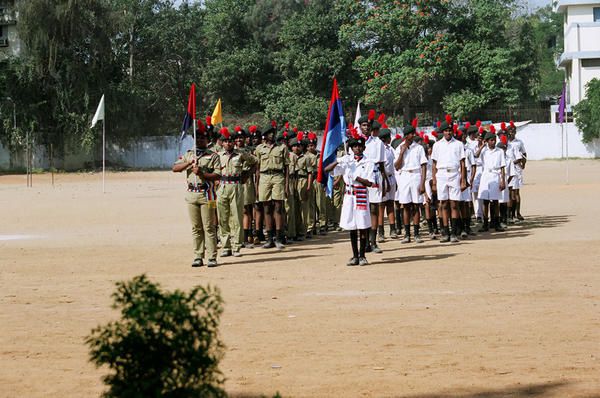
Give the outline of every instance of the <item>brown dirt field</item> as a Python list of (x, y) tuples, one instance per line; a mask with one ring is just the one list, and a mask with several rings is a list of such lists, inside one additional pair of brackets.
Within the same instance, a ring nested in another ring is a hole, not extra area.
[[(110, 306), (114, 283), (145, 272), (164, 287), (186, 289), (201, 283), (220, 286), (226, 303), (220, 329), (228, 350), (220, 368), (227, 378), (226, 389), (232, 395), (249, 397), (279, 393), (286, 397), (515, 397), (600, 397), (600, 215), (597, 204), (600, 193), (600, 161), (570, 161), (571, 184), (565, 185), (565, 161), (530, 162), (526, 171), (523, 212), (528, 221), (502, 232), (448, 246), (429, 241), (422, 245), (402, 245), (397, 241), (383, 243), (384, 255), (371, 255), (369, 267), (345, 267), (350, 247), (345, 233), (333, 233), (322, 239), (289, 246), (282, 254), (252, 248), (240, 259), (224, 259), (221, 267), (192, 269), (190, 228), (184, 201), (183, 176), (165, 172), (109, 173), (106, 194), (102, 194), (99, 174), (58, 174), (53, 189), (49, 175), (34, 175), (34, 188), (25, 188), (25, 176), (0, 176), (0, 263), (0, 397), (97, 397), (104, 389), (101, 378), (105, 371), (90, 364), (84, 338), (94, 327), (117, 316)], [(8, 235), (26, 235), (9, 241)]]

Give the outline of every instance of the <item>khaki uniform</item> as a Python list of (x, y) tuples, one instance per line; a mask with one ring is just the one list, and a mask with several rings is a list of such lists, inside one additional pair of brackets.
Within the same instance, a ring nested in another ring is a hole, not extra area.
[[(315, 177), (313, 184), (315, 190), (316, 208), (318, 214), (318, 222), (317, 229), (319, 227), (323, 229), (327, 226), (327, 207), (326, 186), (318, 182)], [(319, 155), (317, 152), (316, 157), (318, 162)]]
[(243, 240), (243, 233), (242, 229), (244, 200), (243, 196), (242, 173), (245, 167), (252, 167), (256, 162), (256, 158), (247, 152), (235, 149), (230, 153), (223, 151), (219, 154), (221, 179), (217, 194), (217, 209), (219, 225), (219, 232), (221, 245), (224, 250), (230, 249), (236, 252), (240, 250)]
[[(345, 191), (345, 184), (342, 177), (338, 177), (334, 179), (334, 184), (331, 202), (331, 208), (330, 217), (336, 225), (340, 222), (341, 210), (343, 202)], [(344, 148), (340, 148), (337, 152), (337, 156), (338, 158), (342, 157), (346, 155)]]
[(307, 194), (308, 209), (306, 210), (308, 213), (304, 220), (306, 227), (307, 232), (311, 232), (312, 234), (315, 225), (316, 215), (316, 192), (315, 188), (316, 178), (316, 173), (318, 166), (318, 156), (310, 152), (306, 152), (305, 155), (307, 159), (307, 167), (312, 168), (313, 172), (313, 186), (311, 190)]
[[(255, 177), (255, 173), (251, 171), (253, 167), (247, 164), (244, 164), (242, 177), (243, 195), (243, 205), (246, 206), (255, 204), (257, 200), (256, 191)], [(253, 147), (245, 147), (243, 148), (238, 148), (238, 150), (247, 152), (248, 154), (252, 155), (256, 164), (256, 159), (253, 154)]]
[(271, 145), (265, 143), (258, 145), (255, 151), (255, 155), (258, 161), (258, 167), (260, 176), (258, 186), (258, 201), (263, 202), (274, 200), (284, 201), (285, 197), (285, 169), (289, 164), (289, 152), (287, 146), (275, 144)]
[(316, 169), (312, 159), (307, 154), (303, 154), (298, 157), (297, 168), (297, 181), (295, 185), (295, 191), (299, 201), (301, 218), (298, 227), (298, 234), (301, 236), (305, 235), (307, 231), (307, 225), (306, 220), (308, 220), (311, 207), (310, 197), (313, 193), (313, 190), (308, 191), (308, 184), (309, 176), (314, 175)]
[(298, 235), (298, 222), (299, 206), (297, 193), (293, 188), (297, 181), (297, 169), (298, 157), (294, 152), (289, 152), (290, 161), (288, 167), (288, 173), (289, 193), (286, 199), (285, 204), (287, 219), (287, 236), (291, 238), (296, 238)]
[[(188, 206), (188, 210), (192, 226), (192, 232), (195, 258), (203, 258), (206, 253), (207, 260), (216, 260), (217, 256), (217, 247), (215, 225), (215, 214), (214, 209), (209, 206), (209, 200), (212, 200), (210, 192), (213, 186), (199, 176), (192, 173), (191, 165), (186, 171), (187, 193), (185, 199)], [(183, 157), (178, 160), (176, 164), (188, 162), (196, 158), (198, 167), (206, 172), (213, 172), (220, 175), (221, 168), (218, 154), (208, 150), (197, 150), (196, 157), (191, 150), (186, 152)]]

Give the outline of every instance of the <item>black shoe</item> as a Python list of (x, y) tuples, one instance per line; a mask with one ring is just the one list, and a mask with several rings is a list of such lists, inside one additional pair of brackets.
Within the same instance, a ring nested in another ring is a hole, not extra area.
[(207, 262), (207, 266), (210, 267), (217, 267), (218, 265), (216, 259), (209, 259)]
[[(382, 248), (381, 250), (376, 244), (374, 245), (372, 245), (372, 252), (378, 254), (384, 253), (383, 252)], [(365, 260), (366, 262), (366, 259)]]
[(202, 259), (201, 258), (197, 258), (193, 260), (192, 267), (202, 267), (204, 264)]
[(495, 231), (498, 232), (505, 232), (505, 229), (500, 225), (499, 225), (495, 227)]

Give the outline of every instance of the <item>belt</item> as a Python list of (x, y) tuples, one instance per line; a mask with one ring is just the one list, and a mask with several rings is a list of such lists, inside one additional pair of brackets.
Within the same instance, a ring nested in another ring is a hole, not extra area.
[(297, 174), (297, 177), (300, 178), (308, 178), (308, 174)]
[(201, 184), (194, 185), (193, 183), (188, 183), (188, 186), (187, 191), (190, 192), (197, 192), (206, 191), (208, 188), (208, 184), (205, 183)]
[(499, 173), (501, 172), (501, 168), (493, 168), (491, 169), (485, 169), (486, 172), (495, 173)]
[(438, 168), (438, 171), (441, 170), (451, 173), (452, 172), (458, 172), (458, 169), (456, 168)]
[(419, 173), (420, 175), (421, 171), (420, 169), (414, 169), (412, 170), (401, 170), (401, 173), (406, 173), (404, 172), (413, 173)]
[(228, 184), (236, 183), (240, 183), (241, 181), (241, 176), (237, 175), (238, 176), (221, 176), (220, 181), (224, 183), (230, 183)]
[(260, 171), (260, 174), (271, 175), (278, 175), (283, 174), (283, 170), (271, 169), (272, 170)]

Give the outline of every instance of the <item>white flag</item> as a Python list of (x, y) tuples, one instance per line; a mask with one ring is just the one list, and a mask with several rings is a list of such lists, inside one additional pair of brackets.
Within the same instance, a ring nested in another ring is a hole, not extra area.
[(354, 127), (357, 129), (361, 128), (360, 127), (359, 119), (361, 118), (360, 101), (359, 101), (357, 105), (357, 108), (355, 116)]
[(104, 120), (105, 115), (104, 104), (104, 96), (103, 94), (100, 101), (97, 109), (92, 121), (91, 128), (95, 127), (95, 126), (99, 120)]

